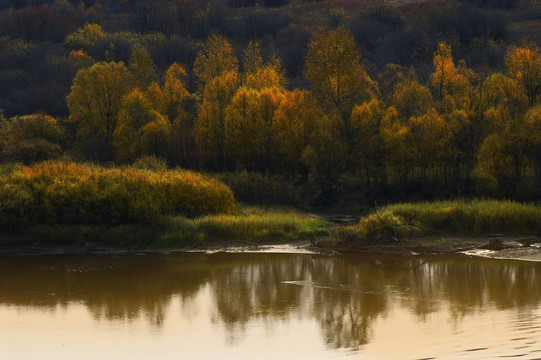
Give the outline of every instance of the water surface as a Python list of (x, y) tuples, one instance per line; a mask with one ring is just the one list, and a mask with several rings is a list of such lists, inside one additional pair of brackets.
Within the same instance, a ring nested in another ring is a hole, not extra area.
[(0, 349), (3, 359), (337, 359), (448, 359), (541, 358), (541, 263), (486, 259), (463, 256), (401, 257), (355, 255), (334, 257), (309, 254), (235, 253), (183, 253), (170, 255), (34, 256), (0, 258)]

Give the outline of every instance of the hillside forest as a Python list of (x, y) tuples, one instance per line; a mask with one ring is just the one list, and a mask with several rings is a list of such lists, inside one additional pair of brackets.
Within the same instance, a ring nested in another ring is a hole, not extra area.
[(389, 198), (505, 197), (520, 200), (539, 200), (541, 194), (541, 5), (537, 1), (503, 0), (461, 0), (396, 3), (362, 0), (311, 1), (293, 0), (11, 0), (0, 4), (0, 113), (0, 160), (4, 163), (31, 163), (58, 158), (111, 166), (144, 161), (206, 172), (240, 188), (258, 181), (261, 187), (288, 183), (301, 194), (283, 202), (331, 203), (341, 198), (375, 202)]

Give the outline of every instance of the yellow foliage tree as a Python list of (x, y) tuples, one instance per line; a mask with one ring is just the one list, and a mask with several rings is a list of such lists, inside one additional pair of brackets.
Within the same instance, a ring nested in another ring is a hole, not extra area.
[(115, 157), (118, 162), (131, 162), (140, 157), (146, 155), (153, 155), (159, 157), (164, 157), (166, 153), (168, 140), (170, 131), (170, 124), (165, 117), (152, 108), (151, 103), (146, 97), (142, 91), (136, 88), (122, 99), (122, 105), (118, 117), (118, 124), (114, 132), (114, 139)]
[(284, 88), (286, 81), (283, 73), (280, 72), (280, 70), (276, 70), (273, 66), (265, 65), (254, 72), (247, 75), (244, 83), (246, 87), (258, 90), (261, 90), (265, 88)]
[(89, 48), (101, 40), (107, 35), (100, 25), (96, 24), (87, 23), (81, 28), (74, 32), (67, 35), (65, 40), (65, 44), (76, 50), (87, 49)]
[(443, 167), (449, 159), (449, 150), (448, 146), (450, 137), (450, 134), (447, 122), (438, 113), (433, 107), (421, 117), (412, 117), (409, 124), (411, 137), (410, 146), (417, 148), (415, 153), (419, 155), (415, 157), (414, 166), (420, 168), (425, 181), (427, 180), (428, 172), (435, 169)]
[(285, 72), (282, 67), (281, 62), (277, 57), (273, 57), (269, 62), (264, 63), (263, 58), (261, 57), (259, 44), (253, 40), (251, 40), (246, 49), (243, 57), (244, 81), (244, 85), (249, 88), (260, 90), (264, 88), (273, 88), (271, 87), (283, 88), (286, 84), (286, 79)]
[(70, 115), (69, 120), (76, 129), (75, 145), (82, 154), (88, 158), (98, 160), (113, 160), (113, 134), (116, 128), (118, 115), (121, 105), (121, 99), (133, 88), (133, 80), (131, 74), (123, 63), (110, 63), (102, 62), (93, 65), (92, 67), (79, 70), (74, 80), (70, 93), (67, 98)]
[(196, 156), (195, 145), (194, 124), (195, 118), (194, 103), (194, 99), (189, 93), (187, 89), (187, 74), (184, 68), (178, 63), (173, 63), (167, 70), (163, 79), (164, 83), (161, 91), (160, 106), (159, 105), (160, 112), (167, 116), (172, 125), (170, 141), (170, 151), (169, 158), (172, 163), (183, 166), (195, 166), (194, 160)]
[(352, 158), (351, 162), (356, 169), (364, 172), (367, 186), (371, 184), (371, 180), (374, 180), (378, 176), (381, 181), (384, 176), (383, 159), (383, 150), (381, 145), (380, 126), (383, 113), (382, 105), (378, 100), (373, 100), (354, 107), (351, 116), (351, 127), (352, 135), (354, 140), (351, 153)]
[(161, 112), (166, 115), (170, 121), (174, 121), (183, 111), (183, 107), (185, 103), (190, 96), (189, 92), (187, 90), (187, 74), (184, 68), (179, 64), (174, 62), (167, 70), (164, 76), (164, 83), (162, 93), (162, 103)]
[(261, 55), (261, 50), (258, 42), (252, 39), (248, 44), (244, 52), (243, 59), (242, 57), (243, 63), (243, 70), (244, 74), (255, 74), (263, 65), (263, 59)]
[(272, 132), (275, 139), (277, 156), (276, 161), (280, 169), (293, 173), (301, 171), (304, 165), (301, 161), (302, 154), (315, 127), (315, 123), (316, 119), (323, 116), (318, 107), (316, 102), (310, 93), (296, 89), (291, 92), (286, 92), (279, 106), (274, 113), (273, 126)]
[(496, 192), (508, 196), (515, 194), (523, 177), (526, 163), (527, 145), (527, 135), (525, 132), (525, 128), (521, 123), (513, 121), (512, 123), (508, 124), (502, 132), (493, 133), (485, 139), (479, 151), (477, 166), (475, 170), (475, 176), (481, 191), (496, 194)]
[(411, 129), (406, 122), (401, 119), (397, 110), (391, 106), (386, 111), (383, 116), (380, 126), (380, 133), (384, 150), (385, 157), (385, 161), (391, 172), (404, 183), (406, 183), (413, 171), (415, 162), (420, 155), (417, 147), (413, 146)]
[(166, 117), (156, 112), (151, 112), (153, 116), (151, 121), (143, 126), (139, 131), (140, 135), (138, 141), (140, 148), (141, 156), (146, 156), (151, 155), (160, 158), (166, 158), (168, 150), (171, 132), (171, 124)]
[(154, 62), (145, 48), (140, 46), (136, 46), (132, 51), (128, 67), (132, 73), (137, 84), (142, 89), (147, 89), (152, 83), (156, 81), (156, 76), (154, 68)]
[(344, 115), (349, 116), (356, 96), (362, 90), (368, 87), (370, 80), (360, 62), (360, 55), (357, 51), (353, 37), (342, 27), (326, 32), (321, 32), (309, 43), (306, 59), (305, 77), (311, 82), (314, 94), (321, 102), (329, 108), (335, 107)]
[(308, 140), (308, 144), (305, 148), (302, 155), (301, 160), (310, 170), (311, 177), (316, 181), (317, 185), (321, 192), (318, 197), (323, 201), (327, 201), (336, 188), (336, 184), (340, 173), (344, 168), (346, 149), (341, 135), (344, 125), (340, 115), (334, 112), (327, 116), (322, 114), (314, 119), (315, 123), (314, 129), (310, 135)]
[(408, 119), (413, 116), (420, 116), (426, 113), (432, 104), (432, 96), (429, 89), (426, 86), (422, 85), (416, 81), (406, 80), (398, 85), (392, 97), (392, 104), (399, 113), (401, 117)]
[(213, 79), (227, 72), (231, 72), (238, 73), (238, 61), (229, 42), (224, 36), (218, 34), (214, 34), (209, 37), (202, 50), (197, 55), (194, 65), (194, 72), (199, 81), (200, 89), (201, 89)]
[(283, 92), (275, 88), (266, 88), (260, 91), (243, 87), (236, 93), (227, 109), (227, 113), (224, 125), (225, 131), (227, 148), (232, 157), (240, 164), (244, 167), (250, 170), (264, 170), (269, 168), (271, 163), (272, 135), (272, 129), (274, 114), (276, 110), (279, 106), (283, 97)]
[(489, 97), (487, 100), (487, 106), (488, 110), (493, 109), (498, 112), (500, 117), (503, 119), (513, 119), (517, 120), (521, 118), (527, 110), (528, 106), (528, 99), (526, 95), (517, 80), (508, 77), (500, 73), (496, 73), (488, 77), (484, 82), (482, 91), (484, 91)]
[(215, 78), (205, 86), (202, 103), (199, 108), (198, 117), (195, 124), (196, 143), (202, 163), (211, 169), (219, 170), (223, 170), (228, 167), (227, 156), (225, 149), (225, 144), (224, 123), (226, 116), (226, 110), (239, 85), (238, 74), (234, 72), (227, 72)]

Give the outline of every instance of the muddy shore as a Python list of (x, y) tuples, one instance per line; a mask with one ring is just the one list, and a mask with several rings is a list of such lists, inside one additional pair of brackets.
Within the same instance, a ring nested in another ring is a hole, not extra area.
[(397, 242), (391, 242), (384, 244), (371, 245), (360, 247), (354, 247), (336, 248), (335, 251), (342, 253), (352, 252), (361, 253), (378, 253), (415, 256), (421, 254), (460, 254), (498, 259), (511, 259), (531, 261), (541, 261), (541, 237), (536, 235), (528, 236), (522, 236), (494, 234), (495, 235), (475, 236), (430, 236), (404, 239)]
[(307, 253), (333, 255), (348, 253), (379, 254), (414, 256), (422, 254), (460, 254), (498, 259), (511, 259), (541, 262), (541, 237), (535, 235), (529, 236), (513, 236), (496, 234), (481, 236), (432, 236), (404, 239), (397, 242), (391, 242), (361, 246), (333, 246), (332, 239), (324, 238), (308, 241), (303, 241), (288, 243), (271, 242), (262, 244), (257, 244), (244, 241), (211, 241), (207, 243), (188, 247), (157, 248), (142, 246), (116, 247), (108, 247), (93, 243), (77, 244), (63, 244), (35, 245), (22, 238), (5, 238), (0, 241), (0, 256), (49, 255), (85, 255), (165, 253), (186, 251), (209, 252), (262, 252), (291, 253)]

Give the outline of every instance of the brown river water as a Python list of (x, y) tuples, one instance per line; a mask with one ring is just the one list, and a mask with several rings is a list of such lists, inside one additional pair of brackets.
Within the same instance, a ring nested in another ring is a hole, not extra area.
[(142, 255), (60, 256), (17, 256), (0, 258), (0, 359), (218, 359), (495, 359), (502, 358), (541, 359), (541, 263), (512, 260), (497, 260), (460, 255), (432, 256), (400, 256), (364, 255), (329, 256), (299, 253), (185, 253)]

